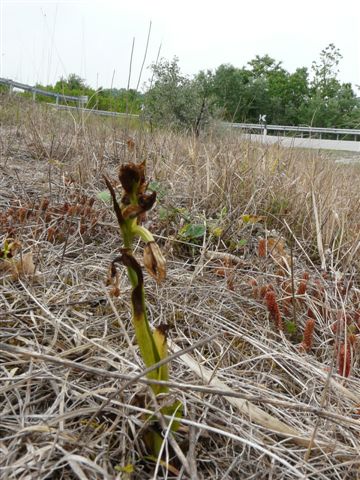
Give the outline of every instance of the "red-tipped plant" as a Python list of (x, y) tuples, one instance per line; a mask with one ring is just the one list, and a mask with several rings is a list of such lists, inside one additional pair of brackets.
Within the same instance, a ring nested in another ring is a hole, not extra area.
[(311, 349), (313, 345), (313, 340), (315, 324), (315, 319), (311, 318), (308, 318), (307, 322), (306, 322), (304, 331), (303, 340), (301, 344), (301, 348), (307, 352), (309, 352)]
[(340, 346), (339, 350), (338, 359), (338, 374), (345, 377), (349, 377), (351, 372), (352, 358), (352, 349), (350, 343), (351, 342), (343, 342)]
[(282, 319), (275, 292), (272, 290), (268, 290), (265, 295), (265, 300), (268, 310), (270, 317), (273, 321), (277, 330), (282, 332), (283, 328), (283, 324)]
[(267, 253), (267, 244), (266, 239), (260, 238), (258, 244), (258, 256), (261, 257), (266, 257)]
[(307, 289), (307, 285), (308, 281), (307, 278), (302, 278), (300, 281), (296, 294), (299, 296), (303, 296), (306, 293)]

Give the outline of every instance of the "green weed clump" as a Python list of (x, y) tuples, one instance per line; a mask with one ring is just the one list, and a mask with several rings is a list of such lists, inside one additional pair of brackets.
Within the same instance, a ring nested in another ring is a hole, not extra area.
[[(165, 280), (166, 274), (166, 262), (150, 231), (140, 224), (142, 216), (155, 205), (156, 197), (156, 191), (147, 192), (148, 183), (145, 178), (145, 161), (141, 164), (128, 163), (120, 168), (119, 179), (123, 189), (123, 193), (120, 204), (117, 199), (116, 193), (109, 179), (104, 177), (112, 198), (113, 206), (119, 225), (124, 244), (120, 255), (111, 262), (109, 283), (112, 287), (113, 295), (119, 295), (117, 264), (121, 264), (126, 267), (129, 280), (132, 287), (131, 299), (132, 311), (132, 322), (134, 327), (136, 338), (144, 364), (148, 370), (153, 367), (147, 374), (149, 379), (164, 381), (169, 381), (168, 364), (155, 365), (167, 358), (167, 325), (163, 324), (157, 327), (152, 331), (148, 321), (144, 285), (144, 279), (141, 266), (134, 256), (133, 251), (133, 243), (136, 238), (140, 238), (145, 244), (143, 262), (148, 273), (159, 283)], [(154, 455), (158, 455), (163, 441), (154, 418), (149, 420), (152, 425), (145, 436), (145, 442)], [(171, 405), (167, 405), (161, 409), (161, 414), (172, 415), (178, 418), (181, 414), (181, 404), (177, 401)], [(154, 384), (150, 385), (156, 396), (167, 394), (169, 390), (167, 386)], [(170, 429), (174, 431), (178, 428), (178, 422), (172, 422)]]

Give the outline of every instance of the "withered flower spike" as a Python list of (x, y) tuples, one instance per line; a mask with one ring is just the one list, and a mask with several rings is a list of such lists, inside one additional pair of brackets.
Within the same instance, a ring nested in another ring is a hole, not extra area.
[(124, 165), (120, 167), (119, 175), (119, 179), (125, 191), (130, 195), (136, 187), (139, 188), (145, 184), (145, 167), (144, 163), (137, 165), (133, 163), (129, 163), (131, 164)]
[(144, 248), (144, 265), (148, 273), (159, 283), (166, 278), (166, 263), (165, 259), (162, 254), (160, 249), (155, 242), (148, 242)]

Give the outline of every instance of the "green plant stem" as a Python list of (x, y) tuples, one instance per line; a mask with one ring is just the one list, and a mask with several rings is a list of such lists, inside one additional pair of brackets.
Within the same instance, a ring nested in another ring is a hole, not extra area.
[[(137, 313), (136, 306), (132, 295), (132, 320), (134, 325), (136, 338), (146, 367), (149, 367), (160, 360), (160, 357), (155, 344), (148, 320), (146, 307), (144, 286), (141, 283), (141, 313)], [(121, 230), (124, 242), (124, 246), (127, 252), (133, 257), (133, 250), (132, 245), (136, 230), (142, 228), (136, 225), (136, 219), (125, 220), (121, 226)], [(135, 270), (128, 266), (127, 271), (128, 277), (132, 287), (133, 293), (139, 284), (139, 279)], [(160, 371), (158, 369), (148, 374), (148, 378), (156, 379), (160, 379)], [(156, 395), (161, 387), (154, 385), (151, 387)]]

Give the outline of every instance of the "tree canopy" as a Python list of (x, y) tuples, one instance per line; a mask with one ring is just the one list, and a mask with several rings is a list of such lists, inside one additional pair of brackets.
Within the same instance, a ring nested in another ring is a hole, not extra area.
[(42, 87), (55, 91), (74, 96), (88, 95), (90, 108), (133, 113), (144, 113), (152, 125), (190, 129), (197, 134), (212, 116), (226, 121), (257, 123), (260, 115), (266, 114), (268, 123), (291, 125), (310, 125), (322, 127), (359, 128), (360, 122), (360, 102), (351, 83), (342, 83), (338, 77), (338, 69), (342, 56), (338, 48), (333, 44), (329, 44), (319, 53), (319, 58), (313, 61), (310, 70), (305, 67), (298, 67), (292, 74), (284, 68), (281, 61), (277, 61), (269, 55), (257, 56), (241, 68), (228, 64), (222, 64), (213, 71), (202, 71), (191, 77), (182, 74), (177, 57), (171, 60), (162, 59), (151, 67), (151, 79), (146, 86), (144, 93), (131, 89), (117, 88), (95, 90), (89, 87), (82, 78), (75, 74), (71, 74), (66, 78), (61, 78), (54, 86)]
[(313, 62), (310, 71), (305, 67), (299, 67), (292, 73), (288, 72), (279, 61), (267, 55), (257, 56), (241, 68), (228, 64), (222, 64), (214, 71), (201, 72), (190, 79), (181, 74), (176, 57), (172, 62), (162, 61), (153, 68), (155, 83), (149, 86), (145, 96), (148, 100), (147, 107), (154, 120), (161, 124), (194, 125), (195, 119), (202, 106), (208, 114), (217, 116), (227, 121), (257, 123), (260, 115), (266, 114), (267, 123), (289, 125), (310, 125), (322, 127), (358, 128), (360, 120), (360, 103), (351, 84), (340, 82), (338, 78), (338, 66), (342, 56), (334, 44), (330, 44), (320, 52), (319, 59)]

